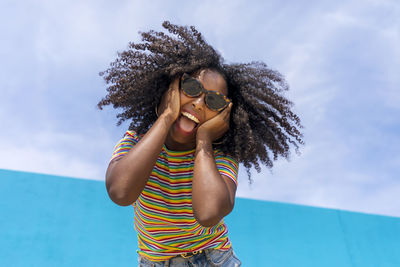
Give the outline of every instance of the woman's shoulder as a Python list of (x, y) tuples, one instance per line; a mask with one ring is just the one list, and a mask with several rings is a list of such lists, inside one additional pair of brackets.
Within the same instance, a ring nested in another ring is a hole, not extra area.
[(134, 141), (139, 141), (141, 139), (141, 135), (138, 135), (136, 131), (132, 130), (127, 130), (125, 133), (124, 138), (131, 139), (136, 140)]
[(214, 149), (214, 157), (217, 161), (218, 159), (220, 160), (232, 162), (230, 163), (234, 165), (237, 167), (238, 167), (238, 161), (232, 156), (223, 152), (222, 150), (218, 149)]

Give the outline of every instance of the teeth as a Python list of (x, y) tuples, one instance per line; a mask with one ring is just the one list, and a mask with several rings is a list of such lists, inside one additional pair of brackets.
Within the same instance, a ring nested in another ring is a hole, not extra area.
[(187, 112), (182, 112), (182, 116), (183, 115), (188, 118), (197, 123), (198, 125), (199, 121), (196, 117), (191, 114)]

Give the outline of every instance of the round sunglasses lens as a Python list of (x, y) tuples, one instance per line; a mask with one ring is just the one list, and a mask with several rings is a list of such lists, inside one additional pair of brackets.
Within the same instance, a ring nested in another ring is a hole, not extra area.
[(192, 79), (187, 79), (182, 82), (182, 90), (189, 96), (195, 97), (201, 94), (201, 89), (197, 81)]
[(210, 92), (210, 93), (207, 94), (205, 101), (206, 103), (209, 108), (215, 110), (219, 110), (225, 107), (227, 104), (223, 96), (215, 93)]

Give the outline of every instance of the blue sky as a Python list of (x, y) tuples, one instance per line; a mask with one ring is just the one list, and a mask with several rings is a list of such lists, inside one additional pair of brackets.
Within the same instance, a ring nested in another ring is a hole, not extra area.
[(245, 62), (260, 60), (284, 74), (291, 88), (287, 95), (295, 104), (294, 109), (302, 119), (306, 144), (301, 150), (301, 155), (293, 154), (290, 161), (278, 160), (272, 170), (264, 168), (260, 174), (253, 170), (253, 185), (248, 185), (244, 167), (240, 172), (237, 196), (396, 216), (400, 216), (400, 167), (400, 3), (394, 0), (334, 1), (203, 1), (194, 3), (180, 1), (80, 1), (0, 1), (0, 27), (2, 39), (0, 46), (0, 86), (1, 90), (0, 107), (0, 168), (38, 172), (83, 178), (102, 180), (114, 145), (125, 132), (127, 124), (116, 127), (116, 111), (109, 107), (100, 112), (95, 105), (105, 94), (105, 84), (98, 73), (106, 69), (118, 52), (127, 48), (128, 41), (139, 41), (138, 31), (153, 29), (160, 30), (162, 21), (167, 20), (178, 24), (195, 25), (228, 62)]

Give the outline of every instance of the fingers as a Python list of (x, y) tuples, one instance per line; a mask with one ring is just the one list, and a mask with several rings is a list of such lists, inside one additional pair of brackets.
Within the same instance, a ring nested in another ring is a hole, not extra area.
[(173, 100), (180, 97), (179, 94), (179, 80), (177, 77), (171, 84), (169, 88), (169, 92), (168, 93), (170, 97), (169, 101), (170, 100)]
[(219, 114), (215, 117), (215, 121), (222, 120), (223, 124), (225, 124), (227, 128), (228, 127), (229, 127), (230, 114), (231, 110), (233, 104), (231, 103), (230, 103), (227, 108), (226, 108)]
[(234, 104), (230, 103), (227, 108), (222, 111), (220, 115), (221, 115), (224, 121), (229, 123), (230, 113), (233, 105)]
[(222, 113), (226, 114), (230, 114), (231, 109), (233, 105), (233, 103), (230, 103), (227, 108), (224, 109)]
[(169, 97), (168, 101), (168, 105), (174, 115), (175, 119), (179, 116), (180, 106), (180, 100), (179, 83), (179, 78), (176, 78), (172, 83), (170, 86)]
[(180, 100), (179, 83), (179, 79), (177, 78), (172, 81), (169, 86), (168, 90), (164, 93), (162, 97), (161, 102), (158, 108), (158, 113), (159, 115), (165, 113), (163, 112), (168, 112), (165, 114), (167, 114), (171, 115), (174, 120), (179, 116), (180, 104)]
[(211, 137), (212, 141), (218, 140), (220, 138), (229, 130), (230, 118), (230, 112), (233, 105), (230, 103), (227, 108), (220, 112), (218, 115), (202, 124), (198, 130), (198, 134), (201, 131), (207, 131), (209, 136)]
[(178, 77), (174, 79), (170, 84), (170, 89), (172, 88), (174, 90), (179, 90), (179, 84), (180, 80)]

